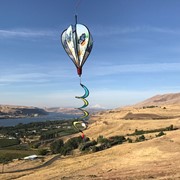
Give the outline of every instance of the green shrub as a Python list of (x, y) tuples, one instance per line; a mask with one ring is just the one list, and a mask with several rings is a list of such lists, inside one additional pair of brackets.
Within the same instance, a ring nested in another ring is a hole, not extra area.
[(100, 144), (104, 143), (108, 143), (109, 142), (107, 138), (105, 138), (101, 135), (99, 135), (99, 137), (97, 139), (97, 143), (101, 143)]
[(139, 130), (135, 129), (134, 135), (141, 135), (145, 133), (144, 130)]
[(150, 108), (154, 108), (159, 106), (150, 105), (152, 106), (143, 106), (143, 109)]
[(125, 137), (123, 136), (113, 136), (109, 138), (109, 142), (111, 146), (118, 145), (116, 144), (121, 144), (126, 141)]
[(127, 137), (127, 141), (130, 143), (134, 142), (131, 140), (133, 139), (128, 138)]
[(79, 149), (82, 151), (89, 150), (90, 146), (93, 146), (97, 144), (97, 143), (94, 139), (93, 141), (89, 141), (84, 143), (79, 146)]
[(70, 155), (72, 153), (72, 149), (66, 145), (62, 147), (61, 150), (61, 154), (65, 156), (68, 155)]
[(91, 146), (90, 148), (92, 152), (96, 152), (104, 150), (111, 147), (110, 143), (102, 143), (104, 144), (100, 144), (95, 146)]
[(166, 134), (162, 131), (160, 131), (159, 134), (156, 135), (156, 137), (159, 137), (164, 135)]
[(104, 137), (102, 135), (99, 135), (98, 139), (97, 137), (97, 143), (101, 143)]
[(39, 155), (45, 155), (49, 152), (48, 149), (39, 149), (38, 152)]
[(166, 127), (167, 132), (168, 131), (171, 131), (175, 129), (173, 126), (173, 125), (168, 126), (170, 127)]
[(139, 136), (139, 141), (144, 141), (145, 140), (145, 136), (144, 135), (140, 135), (142, 136)]
[(83, 142), (83, 140), (81, 136), (77, 137), (74, 137), (69, 139), (69, 140), (63, 145), (70, 148), (68, 149), (74, 150), (72, 149), (77, 149), (79, 145), (79, 144)]
[(137, 137), (135, 141), (136, 142), (141, 142), (145, 140), (146, 140), (144, 135), (140, 135), (142, 136)]
[(58, 139), (60, 140), (57, 140), (51, 143), (50, 145), (50, 149), (53, 154), (60, 153), (61, 153), (61, 151), (64, 145), (64, 143), (62, 139)]
[(91, 146), (91, 148), (92, 152), (96, 152), (100, 150), (99, 149), (97, 146)]

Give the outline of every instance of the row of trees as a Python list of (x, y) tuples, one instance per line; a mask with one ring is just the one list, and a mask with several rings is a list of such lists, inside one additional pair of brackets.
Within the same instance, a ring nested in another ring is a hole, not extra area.
[(80, 135), (79, 137), (74, 137), (65, 142), (62, 139), (56, 140), (50, 144), (50, 149), (53, 154), (59, 153), (62, 155), (67, 155), (72, 154), (72, 152), (73, 150), (78, 148), (80, 151), (85, 152), (90, 152), (88, 151), (95, 152), (100, 151), (111, 147), (112, 146), (119, 144), (121, 144), (126, 141), (125, 137), (123, 136), (114, 136), (110, 138), (105, 138), (102, 136), (100, 136), (95, 140), (90, 141), (90, 138), (82, 139)]
[(126, 134), (129, 136), (140, 135), (151, 133), (159, 132), (164, 131), (170, 131), (179, 129), (177, 128), (172, 125), (171, 125), (169, 126), (168, 126), (164, 128), (149, 130), (141, 130), (135, 129), (134, 133), (130, 134)]
[[(50, 149), (53, 154), (59, 153), (63, 155), (66, 155), (71, 154), (72, 150), (77, 149), (80, 144), (83, 143), (83, 138), (82, 140), (81, 136), (77, 137), (74, 137), (70, 139), (64, 143), (65, 142), (61, 139), (55, 141), (50, 144)], [(90, 140), (87, 137), (86, 141)]]
[[(71, 154), (73, 150), (78, 148), (81, 151), (90, 152), (88, 151), (95, 152), (100, 151), (111, 147), (118, 144), (123, 144), (121, 143), (127, 142), (132, 143), (133, 141), (132, 139), (128, 137), (127, 139), (123, 136), (113, 136), (109, 138), (106, 138), (100, 135), (97, 139), (98, 140), (94, 140), (90, 141), (89, 138), (86, 138), (85, 142), (80, 136), (69, 139), (68, 141), (64, 143), (63, 140), (60, 139), (55, 141), (51, 143), (50, 148), (52, 153), (57, 154), (55, 153), (59, 153), (63, 155)], [(141, 142), (146, 140), (144, 134), (157, 132), (159, 133), (155, 136), (157, 137), (165, 135), (166, 134), (162, 131), (169, 131), (177, 129), (172, 125), (169, 126), (164, 128), (151, 130), (145, 130), (147, 131), (142, 130), (138, 130), (136, 129), (134, 133), (130, 134), (127, 135), (130, 136), (137, 136), (134, 142)]]

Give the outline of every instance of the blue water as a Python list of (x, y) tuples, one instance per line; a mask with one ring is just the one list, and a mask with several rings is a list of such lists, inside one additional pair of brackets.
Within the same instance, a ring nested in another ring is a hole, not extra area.
[(50, 113), (47, 115), (36, 117), (23, 118), (11, 119), (0, 119), (0, 126), (14, 126), (20, 123), (27, 124), (27, 123), (36, 122), (52, 121), (55, 120), (66, 120), (70, 119), (77, 118), (77, 116), (73, 115), (58, 113)]

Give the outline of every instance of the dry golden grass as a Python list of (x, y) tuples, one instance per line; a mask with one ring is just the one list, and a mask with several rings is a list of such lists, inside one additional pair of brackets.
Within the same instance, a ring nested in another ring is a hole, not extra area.
[[(117, 135), (124, 135), (128, 133), (131, 133), (135, 131), (135, 129), (142, 130), (140, 129), (146, 130), (162, 128), (169, 126), (172, 124), (177, 127), (180, 128), (180, 106), (166, 106), (166, 109), (160, 108), (161, 107), (152, 108), (148, 108), (144, 109), (140, 108), (130, 108), (132, 107), (126, 108), (100, 113), (97, 115), (91, 118), (91, 122), (93, 122), (89, 127), (87, 131), (86, 132), (87, 136), (93, 138), (97, 138), (98, 135), (103, 135), (107, 137)], [(129, 113), (139, 114), (142, 113), (150, 114), (149, 118), (151, 114), (155, 114), (168, 117), (176, 117), (178, 118), (173, 118), (157, 120), (148, 119), (148, 115), (146, 120), (138, 120), (140, 119), (134, 120), (125, 120), (122, 118), (128, 114)]]
[[(97, 179), (95, 180), (104, 179), (123, 179), (121, 180), (159, 179), (168, 180), (180, 179), (180, 130), (166, 132), (165, 136), (152, 139), (147, 141), (136, 143), (127, 143), (113, 147), (109, 149), (95, 153), (83, 155), (76, 155), (72, 157), (63, 157), (47, 167), (36, 170), (16, 173), (5, 173), (0, 175), (0, 179), (6, 180), (9, 179), (19, 179), (25, 180), (29, 179), (50, 180), (62, 179), (66, 180), (77, 179), (82, 180)], [(102, 113), (91, 118), (92, 123), (85, 132), (86, 135), (92, 139), (96, 139), (100, 135), (107, 137), (115, 135), (123, 135), (134, 132), (135, 129), (141, 129), (146, 130), (164, 128), (172, 124), (176, 127), (180, 128), (180, 118), (178, 117), (180, 114), (180, 106), (166, 106), (167, 109), (159, 108), (152, 108), (142, 109), (128, 108), (120, 109), (109, 112)], [(153, 120), (124, 120), (122, 119), (128, 112), (135, 113), (140, 113), (155, 114), (172, 117), (171, 119)]]

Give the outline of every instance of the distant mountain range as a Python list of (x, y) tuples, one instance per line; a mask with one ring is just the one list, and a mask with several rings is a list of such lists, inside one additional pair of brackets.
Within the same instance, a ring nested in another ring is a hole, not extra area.
[[(44, 110), (48, 112), (60, 113), (65, 114), (74, 114), (79, 115), (77, 114), (82, 114), (82, 113), (79, 109), (75, 108), (68, 108), (56, 107), (52, 107), (50, 108), (45, 108)], [(101, 111), (105, 111), (107, 109), (99, 108), (86, 108), (87, 111), (92, 114), (92, 113), (96, 113)]]
[(155, 106), (170, 105), (180, 105), (180, 93), (168, 93), (170, 94), (157, 95), (145, 100), (146, 101), (143, 101), (132, 106), (140, 107), (147, 106)]
[[(7, 105), (0, 105), (0, 119), (15, 118), (35, 117), (37, 117), (43, 115), (47, 115), (50, 113), (55, 113), (63, 115), (79, 115), (83, 113), (78, 109), (72, 108), (63, 108), (59, 107), (45, 108), (44, 109), (30, 106), (25, 106)], [(93, 114), (104, 110), (105, 109), (97, 108), (86, 108), (87, 111), (91, 114)]]
[[(20, 106), (4, 105), (0, 105), (0, 119), (9, 118), (17, 118), (30, 117), (34, 117), (43, 115), (47, 115), (49, 113), (58, 113), (68, 115), (78, 115), (82, 113), (79, 109), (71, 108), (63, 108), (59, 107), (45, 108), (43, 109), (35, 107), (29, 106)], [(157, 95), (143, 101), (134, 105), (131, 106), (133, 107), (138, 107), (155, 106), (174, 105), (180, 105), (180, 93), (168, 93), (170, 94)], [(106, 111), (108, 109), (96, 108), (86, 108), (86, 109), (90, 114), (94, 114), (98, 112)]]

